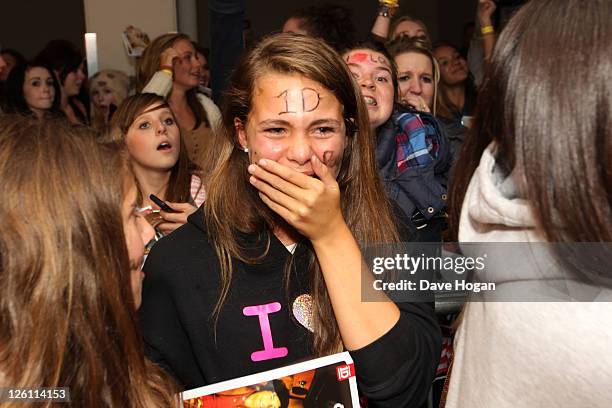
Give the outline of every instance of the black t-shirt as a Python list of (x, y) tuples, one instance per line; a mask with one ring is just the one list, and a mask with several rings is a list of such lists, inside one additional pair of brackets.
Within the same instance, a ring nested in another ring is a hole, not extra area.
[[(188, 389), (280, 367), (312, 358), (313, 334), (295, 317), (300, 315), (300, 306), (294, 306), (297, 297), (309, 294), (309, 278), (307, 273), (308, 251), (304, 245), (298, 245), (293, 256), (293, 266), (289, 279), (289, 289), (285, 292), (284, 271), (290, 252), (271, 234), (268, 254), (257, 264), (246, 264), (233, 258), (233, 274), (230, 289), (215, 326), (213, 314), (220, 292), (220, 265), (214, 249), (207, 240), (201, 209), (189, 218), (189, 223), (158, 242), (149, 255), (144, 268), (143, 299), (140, 315), (147, 357), (163, 367)], [(351, 352), (355, 365), (360, 392), (370, 399), (370, 406), (418, 406), (425, 398), (432, 381), (440, 350), (440, 335), (431, 304), (398, 304), (401, 310), (400, 320), (388, 333), (364, 348)], [(268, 242), (255, 236), (240, 235), (242, 243), (253, 249), (253, 254), (262, 253)]]

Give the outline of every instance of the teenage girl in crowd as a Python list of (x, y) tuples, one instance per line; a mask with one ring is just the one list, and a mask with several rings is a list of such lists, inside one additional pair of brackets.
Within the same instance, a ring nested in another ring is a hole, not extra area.
[(92, 128), (101, 129), (106, 129), (112, 116), (118, 107), (128, 95), (129, 89), (129, 78), (124, 72), (117, 70), (107, 69), (99, 71), (90, 79), (89, 86), (89, 90), (91, 105)]
[(204, 201), (204, 190), (200, 179), (195, 173), (195, 167), (190, 161), (174, 116), (167, 103), (158, 95), (144, 93), (127, 98), (115, 113), (111, 123), (110, 139), (125, 141), (131, 160), (132, 169), (136, 177), (138, 188), (137, 204), (141, 207), (149, 206), (159, 211), (158, 205), (150, 199), (151, 193), (165, 201), (175, 212), (162, 211), (153, 213), (148, 218), (161, 234), (165, 235), (187, 222), (187, 216), (194, 212)]
[(440, 75), (440, 70), (432, 51), (428, 44), (422, 40), (417, 38), (399, 37), (387, 44), (387, 49), (397, 65), (400, 103), (425, 112), (431, 112), (439, 122), (449, 143), (450, 156), (455, 164), (467, 129), (459, 123), (444, 117), (437, 115), (437, 104)]
[[(391, 243), (401, 240), (378, 178), (365, 105), (346, 65), (331, 48), (319, 40), (291, 34), (282, 34), (265, 39), (251, 50), (232, 77), (223, 107), (224, 129), (218, 165), (208, 185), (206, 205), (189, 219), (189, 223), (154, 246), (147, 260), (141, 319), (149, 356), (172, 373), (183, 386), (191, 388), (284, 366), (304, 359), (349, 350), (354, 360), (360, 391), (371, 400), (371, 406), (418, 406), (427, 396), (439, 354), (440, 335), (430, 304), (394, 304), (382, 293), (379, 302), (361, 302), (362, 256), (358, 244)], [(270, 328), (259, 326), (264, 317)]]
[[(123, 155), (117, 148), (103, 147), (96, 142), (94, 134), (81, 127), (70, 126), (63, 120), (41, 122), (18, 117), (8, 117), (0, 125), (0, 195), (0, 217), (3, 221), (0, 243), (2, 256), (0, 263), (0, 387), (14, 388), (67, 387), (72, 405), (82, 407), (178, 407), (171, 380), (157, 367), (143, 357), (142, 340), (136, 325), (136, 310), (140, 301), (144, 245), (153, 235), (153, 229), (135, 212), (136, 187)], [(3, 407), (20, 407), (24, 403), (3, 401)]]
[(164, 34), (151, 42), (147, 47), (139, 60), (137, 68), (137, 91), (145, 93), (154, 93), (166, 98), (179, 126), (188, 154), (189, 159), (201, 166), (204, 174), (208, 174), (214, 164), (214, 159), (211, 151), (214, 144), (214, 137), (220, 121), (220, 114), (219, 110), (212, 100), (203, 94), (197, 91), (200, 81), (200, 73), (202, 62), (198, 59), (196, 51), (189, 37), (183, 34)]
[(47, 118), (53, 116), (63, 116), (60, 106), (60, 97), (61, 93), (60, 86), (52, 72), (45, 64), (38, 62), (31, 62), (16, 66), (12, 69), (6, 82), (5, 96), (6, 100), (4, 109), (6, 113), (15, 113), (40, 119)]
[(48, 43), (45, 48), (38, 55), (36, 59), (42, 61), (52, 69), (60, 82), (60, 107), (70, 122), (80, 124), (89, 124), (89, 113), (86, 104), (78, 97), (81, 92), (81, 88), (86, 78), (84, 71), (84, 61), (82, 56), (73, 44), (67, 41), (61, 40), (55, 40)]
[[(523, 257), (509, 255), (501, 262), (487, 261), (488, 280), (498, 283), (488, 302), (468, 302), (455, 339), (455, 355), (446, 407), (609, 407), (612, 400), (612, 357), (609, 350), (612, 338), (612, 278), (610, 267), (612, 231), (612, 84), (609, 79), (612, 62), (612, 26), (609, 22), (612, 6), (608, 0), (530, 0), (510, 21), (500, 36), (491, 60), (479, 99), (473, 136), (466, 140), (461, 160), (465, 164), (456, 175), (452, 198), (456, 211), (452, 218), (460, 242), (550, 242), (566, 250), (564, 257), (552, 249), (545, 254), (543, 244), (531, 245)], [(531, 302), (495, 302), (498, 293), (530, 293)], [(574, 268), (568, 268), (566, 257), (578, 248), (581, 253), (573, 256)], [(545, 271), (546, 281), (542, 280), (543, 266), (554, 265)], [(506, 260), (512, 257), (523, 261), (521, 265)], [(548, 302), (536, 302), (538, 292)], [(582, 83), (580, 88), (559, 85)], [(563, 59), (557, 58), (560, 47), (565, 55)], [(585, 252), (594, 246), (599, 252)], [(506, 244), (509, 251), (517, 245)]]
[(426, 100), (421, 97), (411, 99), (416, 106), (410, 110), (396, 102), (399, 89), (395, 64), (385, 48), (380, 43), (364, 43), (345, 53), (343, 57), (360, 86), (362, 95), (367, 107), (370, 125), (370, 133), (376, 141), (376, 157), (380, 175), (388, 195), (401, 208), (404, 218), (411, 219), (419, 230), (418, 240), (430, 242), (439, 242), (446, 225), (445, 214), (447, 205), (446, 198), (446, 179), (451, 163), (448, 144), (440, 129), (438, 122), (427, 112), (429, 108)]
[(436, 96), (440, 73), (437, 64), (429, 46), (425, 41), (417, 38), (411, 38), (402, 36), (388, 43), (387, 48), (388, 52), (392, 56), (397, 68), (400, 103), (421, 111), (435, 114), (436, 110)]
[(466, 61), (455, 47), (447, 44), (442, 44), (435, 47), (434, 54), (440, 69), (440, 82), (437, 105), (437, 114), (456, 123), (461, 124), (463, 116), (472, 116), (474, 113), (477, 91), (475, 86)]

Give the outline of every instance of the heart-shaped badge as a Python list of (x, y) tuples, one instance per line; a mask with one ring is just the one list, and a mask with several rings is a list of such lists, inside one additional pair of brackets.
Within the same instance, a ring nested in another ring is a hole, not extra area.
[(307, 329), (312, 332), (314, 331), (312, 325), (312, 297), (308, 294), (302, 294), (295, 299), (292, 306), (293, 315), (299, 323)]

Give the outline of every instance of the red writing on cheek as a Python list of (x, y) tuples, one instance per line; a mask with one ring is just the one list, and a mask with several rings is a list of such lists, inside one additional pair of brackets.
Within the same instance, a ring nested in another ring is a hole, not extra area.
[(336, 163), (332, 163), (333, 156), (333, 152), (331, 151), (325, 151), (323, 155), (323, 163), (328, 166), (331, 164), (335, 164)]

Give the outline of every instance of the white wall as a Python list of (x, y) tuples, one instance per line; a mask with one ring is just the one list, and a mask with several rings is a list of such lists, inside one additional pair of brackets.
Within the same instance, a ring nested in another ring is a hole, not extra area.
[(162, 34), (177, 30), (176, 4), (175, 0), (83, 0), (84, 5), (85, 23), (86, 31), (97, 33), (98, 57), (99, 69), (106, 69), (110, 68), (119, 69), (130, 75), (134, 75), (134, 63), (133, 58), (128, 57), (123, 45), (121, 34), (127, 26), (132, 25), (138, 27), (148, 34), (151, 40)]

